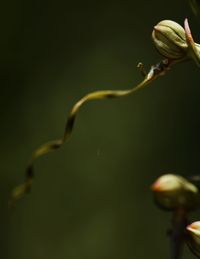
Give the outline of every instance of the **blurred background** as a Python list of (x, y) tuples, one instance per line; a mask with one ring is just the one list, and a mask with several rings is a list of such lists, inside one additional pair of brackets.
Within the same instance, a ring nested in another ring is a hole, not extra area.
[[(169, 227), (171, 215), (158, 209), (154, 204), (150, 187), (154, 180), (161, 174), (172, 172), (186, 176), (200, 173), (199, 121), (200, 109), (200, 86), (199, 70), (193, 62), (178, 65), (146, 88), (133, 95), (119, 99), (96, 101), (86, 104), (79, 113), (71, 140), (63, 148), (36, 161), (36, 175), (32, 192), (19, 202), (15, 210), (8, 212), (7, 205), (8, 197), (13, 187), (23, 182), (26, 164), (32, 151), (44, 142), (61, 137), (68, 114), (73, 104), (86, 93), (96, 90), (109, 89), (128, 89), (143, 79), (135, 65), (142, 61), (147, 69), (162, 59), (152, 45), (151, 34), (154, 25), (161, 20), (170, 19), (183, 24), (184, 18), (188, 17), (196, 41), (200, 43), (199, 30), (200, 24), (193, 14), (187, 1), (132, 1), (128, 0), (44, 1), (7, 0), (0, 3), (1, 36), (0, 45), (1, 87), (0, 101), (1, 109), (1, 118), (0, 139), (1, 143), (0, 184), (1, 191), (0, 200), (0, 258), (5, 259), (85, 259), (90, 258), (94, 259), (169, 258), (169, 249), (166, 231)], [(192, 215), (193, 220), (200, 220), (200, 212)], [(193, 258), (186, 248), (184, 258)]]

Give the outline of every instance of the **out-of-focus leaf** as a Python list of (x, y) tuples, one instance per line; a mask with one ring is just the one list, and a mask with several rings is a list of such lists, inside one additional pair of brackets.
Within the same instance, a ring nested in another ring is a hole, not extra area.
[(189, 3), (192, 10), (194, 14), (198, 19), (200, 22), (200, 1), (198, 0), (189, 0)]

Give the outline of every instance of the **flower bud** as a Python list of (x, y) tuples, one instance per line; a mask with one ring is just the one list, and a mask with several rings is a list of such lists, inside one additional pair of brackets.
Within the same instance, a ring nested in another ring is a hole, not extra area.
[(199, 207), (199, 192), (197, 187), (187, 180), (181, 176), (172, 174), (167, 174), (158, 178), (152, 186), (152, 188), (154, 195), (156, 204), (163, 209), (170, 210), (175, 210), (179, 208), (181, 208), (187, 210), (192, 210)]
[(187, 226), (187, 238), (186, 242), (192, 253), (198, 257), (196, 258), (200, 258), (200, 221), (197, 221)]
[(153, 43), (154, 41), (155, 46), (160, 54), (166, 58), (174, 60), (183, 60), (187, 58), (187, 45), (184, 28), (177, 23), (173, 21), (169, 20), (163, 20), (156, 25), (152, 33)]

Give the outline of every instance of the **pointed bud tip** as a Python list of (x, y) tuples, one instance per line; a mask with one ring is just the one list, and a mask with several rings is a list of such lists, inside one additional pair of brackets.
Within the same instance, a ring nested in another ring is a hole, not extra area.
[(159, 31), (160, 31), (160, 26), (159, 25), (155, 25), (154, 28), (154, 30)]
[(159, 192), (162, 191), (162, 186), (159, 180), (156, 181), (156, 182), (151, 185), (151, 190), (155, 192)]
[(188, 18), (185, 18), (184, 22), (184, 26), (186, 37), (188, 40), (193, 42), (193, 39), (189, 25)]
[(186, 227), (187, 230), (192, 232), (196, 230), (200, 230), (200, 221), (195, 221), (197, 222), (194, 222)]

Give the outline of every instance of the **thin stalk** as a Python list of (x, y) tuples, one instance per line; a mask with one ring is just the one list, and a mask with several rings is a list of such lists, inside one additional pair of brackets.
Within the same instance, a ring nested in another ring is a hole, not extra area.
[(182, 255), (183, 248), (185, 241), (185, 230), (188, 223), (187, 216), (187, 212), (183, 209), (177, 209), (177, 210), (173, 212), (172, 221), (172, 227), (170, 233), (170, 245), (171, 259), (180, 259)]
[(36, 159), (50, 152), (54, 151), (58, 149), (66, 142), (70, 139), (73, 130), (76, 117), (81, 107), (86, 103), (90, 101), (97, 100), (108, 99), (126, 96), (134, 93), (139, 90), (143, 88), (162, 75), (172, 66), (170, 65), (177, 63), (176, 61), (172, 61), (165, 59), (150, 68), (149, 72), (147, 74), (143, 66), (140, 62), (138, 67), (139, 67), (144, 78), (139, 84), (130, 89), (126, 90), (105, 90), (92, 92), (86, 95), (77, 102), (72, 108), (70, 112), (66, 123), (63, 137), (60, 139), (51, 141), (46, 143), (42, 145), (33, 152), (26, 168), (25, 175), (25, 182), (13, 189), (12, 194), (11, 192), (9, 204), (12, 208), (14, 206), (17, 200), (21, 199), (24, 195), (30, 191), (33, 183), (34, 175), (34, 163)]

